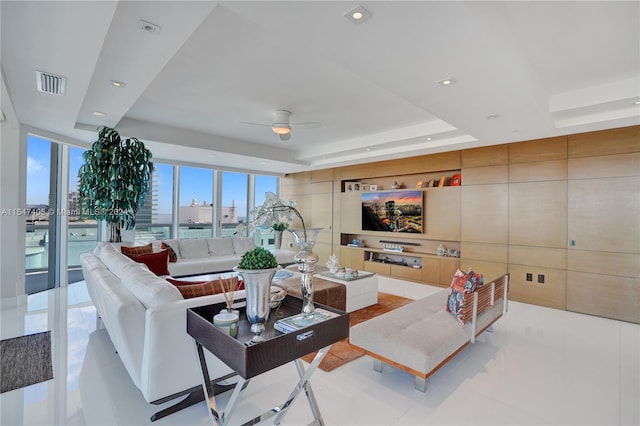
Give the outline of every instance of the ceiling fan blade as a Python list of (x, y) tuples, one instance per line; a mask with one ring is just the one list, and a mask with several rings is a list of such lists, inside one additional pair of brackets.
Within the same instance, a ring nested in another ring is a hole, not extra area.
[(244, 122), (244, 121), (240, 123), (245, 124), (259, 126), (270, 127), (273, 125), (271, 124), (258, 123), (250, 122)]
[(301, 122), (299, 123), (293, 123), (289, 124), (293, 127), (302, 128), (317, 128), (321, 127), (321, 123), (319, 122)]
[(278, 135), (281, 141), (285, 141), (290, 140), (291, 136), (291, 133), (286, 133), (288, 134), (280, 134)]

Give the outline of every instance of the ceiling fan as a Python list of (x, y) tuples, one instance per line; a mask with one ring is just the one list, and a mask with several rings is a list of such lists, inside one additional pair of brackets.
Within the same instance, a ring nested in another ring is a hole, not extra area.
[(308, 122), (292, 123), (290, 120), (291, 112), (286, 110), (276, 110), (273, 114), (274, 118), (271, 124), (243, 122), (245, 124), (271, 127), (272, 131), (279, 136), (280, 140), (285, 141), (291, 138), (291, 127), (308, 128), (316, 128), (321, 126), (321, 122)]

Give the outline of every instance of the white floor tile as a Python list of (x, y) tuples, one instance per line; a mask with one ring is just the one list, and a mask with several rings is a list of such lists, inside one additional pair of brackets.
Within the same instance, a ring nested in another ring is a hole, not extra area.
[[(495, 324), (493, 333), (484, 334), (428, 379), (426, 392), (415, 391), (413, 375), (385, 365), (382, 374), (373, 371), (371, 359), (365, 356), (328, 373), (318, 370), (311, 380), (326, 425), (424, 425), (428, 424), (485, 425), (639, 425), (640, 419), (640, 326), (628, 323), (519, 303), (511, 302), (508, 314)], [(96, 329), (95, 310), (82, 282), (30, 296), (26, 307), (2, 310), (0, 331), (3, 339), (52, 329), (54, 366), (53, 380), (0, 395), (0, 424), (5, 425), (150, 425), (150, 415), (171, 404), (157, 406), (148, 404), (130, 380), (105, 331)], [(294, 365), (286, 365), (255, 378), (243, 392), (230, 424), (238, 424), (282, 403), (290, 393), (298, 378)], [(441, 288), (384, 278), (380, 280), (380, 291), (417, 299), (434, 293)], [(154, 425), (209, 425), (207, 406), (203, 402), (157, 421)], [(314, 418), (302, 393), (292, 406), (282, 425), (309, 425)], [(229, 393), (217, 399), (221, 409), (228, 402)], [(261, 424), (273, 424), (272, 419)]]

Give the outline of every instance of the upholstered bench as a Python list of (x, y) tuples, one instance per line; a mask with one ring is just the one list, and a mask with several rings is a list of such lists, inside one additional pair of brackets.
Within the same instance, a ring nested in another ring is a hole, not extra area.
[(475, 342), (475, 337), (488, 328), (507, 311), (508, 273), (467, 295), (470, 315), (466, 316), (464, 324), (445, 309), (450, 290), (444, 290), (352, 327), (350, 331), (350, 343), (364, 350), (366, 354), (374, 358), (374, 370), (381, 372), (383, 362), (401, 369), (415, 375), (415, 388), (424, 392), (426, 388), (426, 379), (452, 358), (468, 344)]

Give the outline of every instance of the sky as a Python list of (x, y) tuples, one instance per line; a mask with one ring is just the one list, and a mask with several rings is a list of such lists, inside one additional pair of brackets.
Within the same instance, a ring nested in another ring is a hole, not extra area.
[[(28, 139), (27, 164), (27, 204), (48, 204), (51, 145), (48, 140), (30, 135)], [(209, 205), (212, 201), (213, 179), (213, 170), (182, 166), (180, 176), (180, 206), (188, 206), (195, 197), (200, 206), (205, 200)], [(247, 174), (231, 172), (223, 172), (222, 206), (231, 206), (233, 202), (238, 208), (239, 213), (246, 210)], [(158, 182), (158, 214), (171, 214), (171, 209), (173, 182), (173, 166), (168, 164), (156, 163)], [(77, 174), (80, 167), (84, 162), (82, 155), (83, 149), (75, 147), (70, 147), (70, 163), (69, 192), (77, 191)], [(256, 204), (260, 205), (264, 200), (264, 192), (269, 191), (276, 192), (277, 178), (272, 176), (256, 176)]]

